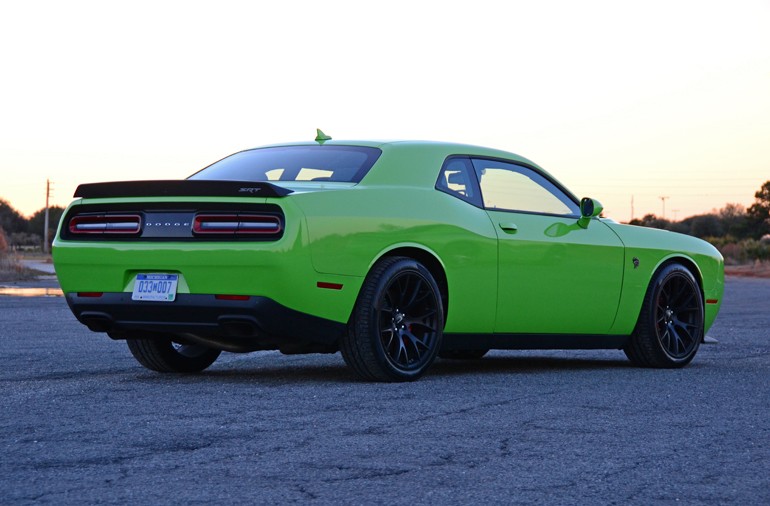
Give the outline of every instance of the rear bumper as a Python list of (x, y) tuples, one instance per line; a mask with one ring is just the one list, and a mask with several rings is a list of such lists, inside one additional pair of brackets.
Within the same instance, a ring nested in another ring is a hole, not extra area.
[(75, 293), (66, 293), (66, 300), (77, 319), (92, 331), (108, 333), (112, 337), (118, 339), (147, 337), (155, 334), (174, 335), (179, 337), (204, 339), (214, 347), (232, 351), (251, 351), (261, 349), (280, 349), (286, 352), (319, 351), (335, 351), (339, 339), (347, 329), (345, 324), (321, 318), (290, 309), (267, 297), (253, 296), (245, 300), (219, 300), (214, 295), (198, 294), (178, 294), (174, 302), (158, 302), (132, 301), (130, 292), (105, 293), (97, 297), (82, 297)]

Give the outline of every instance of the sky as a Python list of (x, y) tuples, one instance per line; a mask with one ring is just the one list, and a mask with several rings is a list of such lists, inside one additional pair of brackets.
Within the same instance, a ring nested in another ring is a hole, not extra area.
[(729, 203), (751, 205), (755, 193), (770, 175), (770, 0), (617, 2), (613, 1), (340, 1), (255, 2), (251, 1), (0, 1), (0, 196), (27, 217), (45, 205), (46, 179), (52, 182), (51, 205), (67, 206), (78, 183), (103, 181), (182, 178), (235, 151), (271, 143), (314, 139), (316, 127), (337, 139), (423, 139), (470, 143), (514, 152), (538, 163), (579, 196), (595, 197), (605, 205), (605, 214), (621, 222), (650, 213), (674, 219), (710, 212)]

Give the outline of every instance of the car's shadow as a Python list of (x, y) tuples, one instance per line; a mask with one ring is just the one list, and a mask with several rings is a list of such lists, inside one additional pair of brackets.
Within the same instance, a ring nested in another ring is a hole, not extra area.
[[(201, 373), (186, 375), (169, 375), (143, 371), (135, 379), (141, 381), (155, 382), (167, 380), (175, 382), (192, 383), (217, 381), (236, 384), (241, 383), (297, 384), (310, 382), (333, 383), (366, 383), (356, 377), (340, 358), (326, 360), (324, 364), (309, 363), (300, 359), (282, 363), (281, 356), (276, 355), (274, 362), (265, 366), (263, 361), (258, 368), (243, 360), (228, 364), (226, 368), (213, 367)], [(492, 356), (474, 360), (454, 360), (438, 359), (422, 379), (449, 377), (509, 374), (557, 373), (567, 371), (578, 371), (620, 369), (628, 369), (639, 370), (623, 359), (603, 359), (591, 358), (520, 356)]]
[(427, 374), (442, 375), (459, 375), (471, 372), (475, 374), (500, 374), (531, 373), (551, 371), (603, 369), (622, 368), (631, 368), (631, 363), (622, 358), (614, 359), (581, 358), (567, 357), (510, 356), (493, 356), (475, 360), (438, 360), (431, 368)]

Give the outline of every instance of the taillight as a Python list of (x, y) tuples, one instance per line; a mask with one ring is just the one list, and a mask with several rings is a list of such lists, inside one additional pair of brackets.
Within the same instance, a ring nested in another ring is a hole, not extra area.
[(279, 234), (282, 230), (282, 225), (279, 217), (272, 215), (240, 214), (197, 214), (193, 222), (193, 232), (196, 234), (231, 234), (242, 235), (265, 234)]
[(84, 215), (72, 217), (69, 222), (69, 232), (72, 234), (115, 234), (134, 235), (139, 234), (141, 227), (141, 216), (132, 214), (130, 215)]

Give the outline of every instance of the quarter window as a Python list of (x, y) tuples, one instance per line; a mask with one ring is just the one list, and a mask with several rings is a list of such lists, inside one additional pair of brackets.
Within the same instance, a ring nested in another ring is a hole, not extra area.
[(472, 164), (469, 158), (456, 156), (449, 158), (445, 161), (436, 184), (436, 189), (470, 203), (475, 206), (482, 207), (480, 192)]
[(553, 183), (534, 170), (529, 168), (514, 164), (495, 160), (479, 159), (473, 159), (472, 162), (480, 184), (484, 207), (491, 210), (518, 211), (557, 215), (579, 215), (579, 207), (572, 199)]

